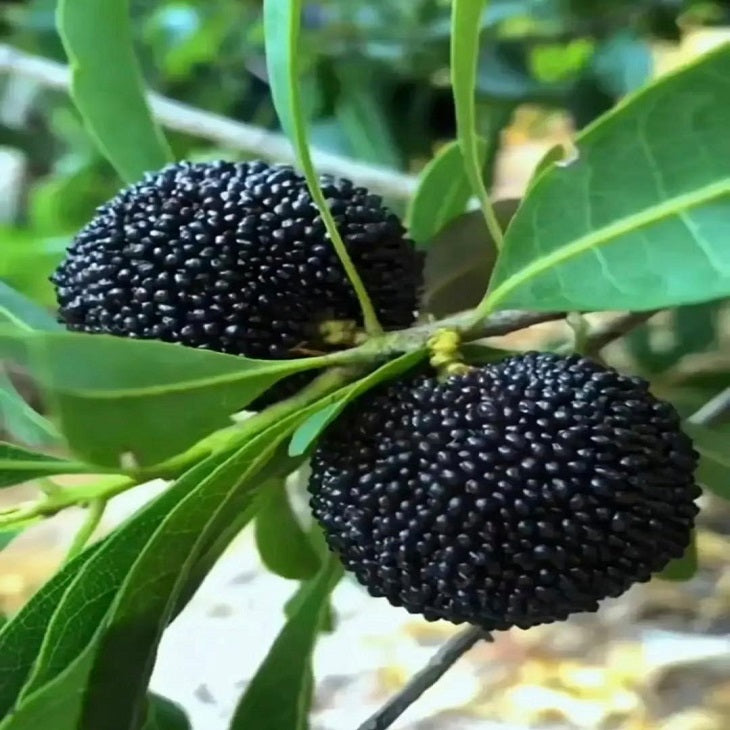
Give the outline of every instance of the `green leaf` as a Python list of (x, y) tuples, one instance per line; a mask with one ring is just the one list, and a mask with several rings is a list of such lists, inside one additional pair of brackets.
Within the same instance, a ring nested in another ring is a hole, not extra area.
[(700, 454), (700, 461), (696, 476), (699, 483), (704, 485), (718, 496), (730, 500), (730, 451), (728, 447), (729, 439), (726, 433), (717, 432), (709, 428), (685, 422), (683, 426), (688, 435), (693, 439), (694, 447)]
[(63, 670), (42, 692), (35, 695), (16, 709), (0, 723), (0, 730), (34, 730), (38, 728), (53, 728), (53, 730), (79, 730), (81, 720), (78, 709), (80, 689), (85, 686), (94, 656), (93, 645), (89, 644), (83, 651), (81, 655)]
[(487, 302), (490, 307), (580, 311), (599, 310), (647, 310), (711, 300), (730, 294), (730, 250), (727, 246), (727, 210), (730, 199), (730, 176), (725, 162), (730, 156), (730, 140), (725, 132), (730, 122), (730, 107), (719, 102), (727, 94), (730, 75), (730, 46), (725, 46), (649, 87), (596, 122), (577, 138), (577, 157), (546, 169), (533, 185), (509, 228), (491, 283)]
[(92, 546), (66, 565), (50, 579), (0, 631), (0, 717), (5, 717), (15, 702), (29, 674), (38, 655), (48, 624), (55, 609), (68, 587), (80, 570), (93, 556), (104, 542)]
[[(451, 221), (464, 212), (473, 193), (470, 181), (467, 175), (459, 141), (453, 141), (443, 146), (426, 166), (421, 174), (418, 187), (410, 203), (407, 217), (409, 233), (419, 248), (429, 247), (429, 241), (444, 229)], [(483, 167), (487, 151), (485, 139), (479, 138), (477, 142), (479, 169)]]
[(22, 397), (5, 373), (0, 368), (0, 432), (4, 431), (17, 441), (36, 447), (45, 447), (58, 444), (61, 439), (55, 427), (46, 419), (34, 410)]
[(458, 142), (462, 153), (465, 172), (474, 193), (478, 199), (485, 218), (489, 223), (491, 217), (490, 204), (482, 176), (475, 107), (475, 94), (482, 13), (485, 7), (485, 0), (452, 0), (451, 65), (451, 75), (456, 115)]
[(665, 580), (680, 582), (689, 580), (696, 574), (698, 566), (698, 560), (696, 534), (693, 530), (690, 543), (682, 557), (671, 561), (658, 576)]
[(299, 65), (300, 52), (299, 45), (302, 0), (264, 0), (263, 10), (266, 59), (268, 79), (275, 108), (283, 129), (293, 144), (312, 198), (317, 207), (331, 242), (356, 294), (362, 311), (365, 328), (369, 333), (380, 333), (381, 328), (371, 301), (362, 281), (349, 255), (323, 193), (312, 160), (308, 142), (308, 132), (303, 103)]
[[(51, 310), (56, 304), (54, 288), (48, 277), (52, 270), (62, 259), (69, 242), (67, 237), (49, 236), (38, 228), (32, 212), (28, 210), (26, 214), (31, 220), (28, 224), (29, 228), (12, 227), (0, 225), (0, 249), (2, 253), (0, 260), (0, 280), (37, 304), (47, 307)], [(52, 327), (59, 327), (44, 308), (39, 310), (42, 320)], [(59, 196), (56, 202), (64, 206), (68, 206), (68, 201)], [(29, 201), (28, 208), (32, 207)]]
[(324, 618), (329, 596), (342, 575), (342, 568), (334, 555), (330, 555), (318, 576), (308, 586), (307, 594), (280, 633), (244, 694), (236, 710), (229, 730), (281, 730), (285, 728), (293, 730), (303, 730), (306, 726), (312, 691), (311, 658), (318, 632)]
[[(235, 491), (251, 474), (253, 467), (259, 468), (271, 457), (272, 448), (257, 437), (242, 448), (213, 455), (194, 467), (164, 493), (110, 536), (103, 549), (86, 565), (66, 592), (51, 621), (32, 675), (23, 690), (20, 708), (31, 712), (40, 703), (52, 700), (52, 693), (45, 689), (63, 674), (64, 668), (79, 660), (87, 690), (70, 712), (75, 717), (83, 716), (87, 727), (100, 727), (99, 712), (112, 706), (120, 700), (113, 720), (104, 720), (104, 727), (125, 728), (143, 712), (144, 691), (159, 637), (177, 603), (178, 596), (197, 556), (220, 531), (220, 522), (233, 520), (252, 498), (248, 489)], [(114, 701), (106, 697), (114, 685), (113, 677), (121, 672), (133, 677), (125, 686), (126, 695), (117, 688)], [(214, 521), (213, 535), (205, 529)], [(246, 454), (253, 457), (253, 463), (247, 465)], [(234, 495), (240, 502), (230, 504)]]
[(298, 67), (295, 56), (299, 45), (299, 28), (302, 0), (264, 0), (264, 26), (266, 37), (266, 59), (271, 93), (280, 123), (285, 135), (297, 145), (306, 147), (306, 138), (302, 139), (304, 126), (295, 71)]
[[(62, 597), (57, 597), (52, 607), (52, 614), (40, 650), (36, 649), (37, 660), (32, 674), (23, 691), (23, 698), (51, 680), (76, 658), (84, 647), (88, 646), (114, 599), (116, 594), (144, 547), (169, 513), (204, 479), (225, 460), (226, 454), (218, 454), (208, 458), (188, 471), (171, 487), (114, 531), (76, 573)], [(88, 555), (88, 550), (78, 557)]]
[(141, 730), (192, 730), (192, 726), (185, 712), (179, 705), (164, 697), (151, 693), (148, 696), (146, 721)]
[(211, 432), (230, 423), (230, 415), (243, 408), (281, 378), (295, 372), (318, 366), (318, 358), (282, 361), (255, 360), (161, 342), (75, 333), (8, 333), (0, 330), (0, 357), (13, 357), (29, 369), (46, 392), (64, 435), (72, 449), (91, 463), (118, 468), (123, 454), (132, 454), (140, 467), (158, 463), (181, 452)]
[(339, 390), (335, 400), (325, 407), (309, 416), (295, 431), (289, 446), (289, 455), (294, 456), (304, 454), (324, 430), (346, 407), (352, 401), (380, 383), (393, 379), (409, 370), (417, 364), (427, 356), (426, 351), (422, 350), (403, 355), (389, 362), (377, 369), (354, 384)]
[[(325, 563), (329, 559), (330, 553), (323, 530), (317, 522), (313, 521), (307, 533), (307, 538), (311, 547), (319, 558), (320, 565)], [(298, 589), (286, 602), (284, 606), (284, 614), (288, 620), (298, 611), (303, 601), (307, 599), (310, 588), (311, 580), (301, 582)], [(335, 630), (335, 614), (329, 599), (320, 629), (321, 633), (330, 633)]]
[(60, 0), (57, 13), (58, 28), (72, 71), (71, 93), (89, 131), (104, 154), (127, 183), (137, 182), (146, 172), (159, 169), (173, 158), (161, 131), (153, 119), (145, 97), (143, 81), (133, 47), (128, 0)]
[(82, 462), (71, 461), (22, 448), (8, 443), (0, 442), (0, 488), (51, 475), (68, 474), (98, 473), (98, 470)]
[[(165, 626), (193, 593), (204, 573), (196, 568), (199, 559), (210, 565), (212, 549), (224, 550), (227, 543), (219, 539), (222, 534), (233, 537), (228, 525), (243, 525), (239, 517), (243, 512), (253, 516), (253, 501), (260, 485), (291, 466), (291, 462), (279, 447), (308, 410), (294, 412), (240, 446), (214, 455), (191, 469), (166, 492), (111, 536), (103, 552), (84, 569), (59, 605), (48, 630), (32, 677), (24, 689), (18, 715), (33, 718), (58, 702), (60, 692), (67, 692), (72, 682), (87, 689), (73, 704), (64, 699), (65, 724), (59, 730), (74, 730), (83, 717), (83, 726), (125, 730), (139, 722), (144, 712), (144, 694), (158, 644)], [(130, 678), (121, 690), (118, 681), (120, 674)]]
[[(422, 299), (424, 310), (440, 318), (474, 307), (483, 299), (485, 287), (495, 263), (497, 250), (480, 211), (471, 211), (451, 221), (428, 245), (424, 267), (424, 291)], [(502, 226), (506, 226), (519, 205), (518, 200), (504, 200), (495, 202), (495, 213)]]
[(285, 478), (263, 486), (255, 519), (255, 541), (263, 563), (271, 571), (284, 578), (298, 580), (310, 578), (318, 572), (320, 561), (292, 508), (286, 489)]
[(48, 312), (0, 280), (0, 324), (4, 324), (3, 320), (21, 329), (56, 330), (61, 330), (60, 326)]

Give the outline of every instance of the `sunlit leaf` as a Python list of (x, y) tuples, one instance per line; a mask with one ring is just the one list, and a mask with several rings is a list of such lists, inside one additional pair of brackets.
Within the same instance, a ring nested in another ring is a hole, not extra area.
[(730, 294), (730, 250), (725, 243), (730, 235), (730, 175), (726, 161), (730, 156), (730, 140), (725, 132), (730, 122), (730, 106), (720, 103), (730, 89), (730, 46), (725, 46), (649, 87), (596, 122), (577, 138), (577, 154), (547, 169), (532, 186), (510, 227), (492, 279), (489, 301), (493, 308), (522, 308), (542, 310), (647, 310), (710, 300)]
[(137, 182), (145, 172), (157, 170), (173, 158), (161, 131), (154, 121), (146, 101), (142, 78), (134, 51), (129, 13), (129, 0), (60, 0), (57, 15), (58, 29), (71, 65), (73, 98), (91, 133), (104, 153), (126, 182)]
[[(61, 569), (43, 586), (30, 599), (13, 619), (5, 624), (0, 631), (0, 717), (5, 717), (15, 702), (37, 658), (45, 633), (54, 610), (81, 569), (93, 556), (103, 543), (97, 543), (85, 551)], [(4, 729), (5, 723), (1, 723), (0, 728)]]
[(457, 126), (457, 138), (462, 154), (466, 174), (472, 189), (479, 201), (485, 218), (489, 217), (489, 202), (481, 171), (479, 141), (477, 130), (475, 106), (475, 95), (481, 24), (481, 16), (485, 6), (485, 0), (452, 0), (451, 69), (451, 77), (455, 106)]
[(76, 333), (5, 332), (0, 329), (0, 356), (17, 360), (29, 369), (45, 392), (64, 436), (74, 451), (92, 463), (118, 469), (124, 454), (130, 455), (136, 463), (143, 466), (158, 463), (183, 451), (211, 432), (230, 424), (229, 416), (243, 408), (281, 378), (289, 374), (317, 366), (317, 359), (261, 361), (155, 341)]

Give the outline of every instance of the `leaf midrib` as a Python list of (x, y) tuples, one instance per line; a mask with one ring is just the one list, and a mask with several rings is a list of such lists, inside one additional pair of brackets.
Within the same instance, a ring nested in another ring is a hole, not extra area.
[(539, 258), (506, 279), (493, 290), (488, 299), (492, 310), (510, 293), (524, 283), (563, 262), (588, 251), (611, 243), (622, 236), (664, 219), (672, 218), (730, 192), (730, 177), (687, 193), (681, 194), (652, 207), (620, 219), (598, 230), (580, 237), (552, 252)]
[(167, 384), (113, 390), (92, 388), (86, 389), (70, 388), (57, 384), (49, 384), (55, 392), (82, 399), (108, 399), (133, 398), (165, 395), (200, 390), (211, 387), (229, 384), (236, 384), (245, 380), (265, 377), (284, 376), (309, 369), (313, 369), (323, 366), (319, 357), (312, 357), (306, 363), (302, 362), (292, 366), (293, 360), (286, 364), (258, 369), (253, 369)]

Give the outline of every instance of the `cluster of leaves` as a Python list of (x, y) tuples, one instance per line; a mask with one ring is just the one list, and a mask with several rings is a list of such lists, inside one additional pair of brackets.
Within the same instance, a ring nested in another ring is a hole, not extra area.
[[(304, 463), (320, 432), (354, 399), (378, 383), (399, 376), (426, 356), (425, 339), (393, 336), (324, 357), (287, 361), (258, 361), (164, 344), (66, 332), (24, 294), (0, 282), (0, 357), (33, 375), (53, 421), (28, 406), (7, 377), (0, 385), (0, 413), (14, 441), (0, 449), (0, 487), (64, 473), (98, 475), (82, 486), (51, 490), (37, 503), (0, 514), (0, 546), (26, 527), (71, 504), (88, 504), (90, 520), (65, 565), (0, 632), (0, 730), (99, 728), (161, 730), (187, 726), (179, 710), (147, 690), (161, 633), (185, 605), (232, 538), (252, 520), (263, 561), (273, 572), (301, 583), (286, 609), (286, 623), (238, 705), (230, 728), (305, 728), (313, 684), (311, 657), (318, 633), (328, 627), (330, 593), (342, 574), (337, 560), (322, 547), (321, 536), (299, 523), (285, 490), (285, 479)], [(730, 77), (730, 49), (724, 48), (649, 87), (584, 130), (568, 158), (558, 149), (541, 166), (524, 200), (492, 211), (482, 170), (491, 145), (483, 133), (479, 82), (501, 67), (479, 44), (480, 28), (525, 18), (528, 2), (480, 2), (454, 0), (450, 18), (441, 2), (414, 3), (411, 11), (383, 2), (358, 6), (355, 24), (382, 24), (380, 40), (368, 25), (368, 60), (387, 49), (396, 21), (405, 30), (427, 21), (447, 51), (438, 64), (451, 70), (455, 136), (425, 168), (407, 214), (414, 239), (428, 254), (425, 310), (438, 318), (468, 308), (461, 322), (469, 326), (502, 308), (575, 312), (672, 308), (671, 347), (657, 347), (648, 330), (636, 331), (629, 343), (639, 368), (675, 394), (677, 381), (666, 377), (687, 354), (717, 347), (719, 314), (730, 291), (730, 267), (724, 238), (730, 191), (728, 124), (730, 107), (722, 105)], [(146, 12), (121, 1), (60, 2), (57, 25), (73, 70), (73, 98), (92, 138), (123, 180), (134, 180), (180, 152), (161, 135), (145, 103), (135, 46), (136, 23)], [(281, 126), (293, 140), (316, 199), (316, 181), (307, 149), (313, 131), (299, 79), (313, 61), (299, 50), (335, 27), (344, 35), (331, 41), (332, 57), (352, 29), (341, 16), (342, 2), (303, 7), (295, 0), (266, 0), (262, 11), (268, 81)], [(107, 499), (155, 476), (169, 479), (170, 487), (100, 542), (84, 546)], [(230, 418), (284, 376), (309, 368), (323, 374), (299, 395), (233, 425)], [(720, 431), (690, 425), (702, 452), (702, 478), (710, 488), (727, 497), (729, 464)], [(722, 374), (703, 373), (704, 378), (684, 380), (677, 400), (687, 415), (718, 388)], [(531, 17), (529, 22), (589, 18), (577, 3), (539, 3), (562, 8), (558, 17)], [(629, 11), (629, 3), (590, 3), (601, 18)], [(428, 63), (411, 47), (413, 70)], [(481, 209), (464, 214), (473, 195)], [(631, 3), (635, 13), (656, 3)], [(403, 353), (388, 362), (384, 350)]]

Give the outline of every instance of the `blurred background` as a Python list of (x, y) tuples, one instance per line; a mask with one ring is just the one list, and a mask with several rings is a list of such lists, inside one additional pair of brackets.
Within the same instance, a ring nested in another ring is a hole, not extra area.
[[(730, 718), (730, 508), (707, 493), (697, 538), (699, 569), (689, 582), (653, 581), (609, 602), (597, 616), (574, 617), (567, 623), (498, 635), (494, 643), (477, 647), (393, 727), (403, 730), (728, 730)], [(477, 94), (481, 133), (491, 142), (484, 173), (496, 199), (520, 198), (539, 159), (634, 90), (730, 38), (730, 3), (726, 0), (492, 0), (484, 16)], [(336, 0), (305, 3), (302, 54), (314, 147), (382, 170), (391, 207), (403, 214), (421, 168), (456, 132), (448, 78), (449, 3), (441, 0)], [(55, 0), (0, 1), (0, 278), (50, 309), (55, 304), (47, 278), (72, 236), (121, 185), (113, 170), (96, 149), (51, 67), (20, 61), (7, 47), (62, 64), (66, 61), (54, 27)], [(281, 626), (281, 607), (297, 586), (267, 573), (259, 563), (250, 535), (244, 532), (165, 637), (152, 687), (187, 707), (196, 730), (222, 729), (240, 692)], [(260, 3), (243, 0), (130, 0), (138, 53), (149, 86), (166, 97), (272, 132), (278, 131), (266, 78)], [(455, 629), (449, 625), (425, 623), (368, 596), (346, 579), (335, 594), (339, 630), (323, 639), (317, 653), (318, 690), (313, 730), (351, 730), (403, 683)], [(652, 378), (655, 391), (689, 415), (730, 383), (730, 321), (724, 301), (657, 316), (607, 353), (609, 363)], [(81, 517), (71, 510), (28, 531), (0, 554), (0, 612), (13, 613), (57, 566)], [(195, 159), (256, 157), (260, 151), (245, 144), (225, 144), (179, 130), (168, 132), (176, 156)], [(152, 483), (115, 500), (103, 526), (107, 531), (162, 486)], [(0, 427), (21, 443), (43, 447), (43, 437), (0, 402)], [(539, 326), (509, 337), (505, 345), (532, 348), (567, 335), (560, 324)], [(730, 472), (729, 446), (702, 478), (722, 486)], [(0, 491), (0, 506), (33, 497), (36, 484)], [(730, 424), (718, 428), (730, 438)]]

